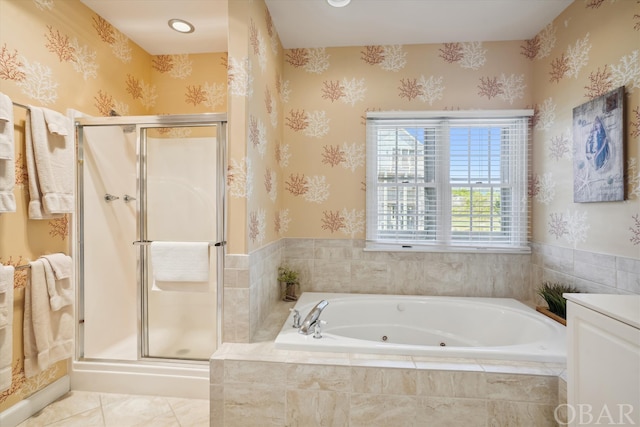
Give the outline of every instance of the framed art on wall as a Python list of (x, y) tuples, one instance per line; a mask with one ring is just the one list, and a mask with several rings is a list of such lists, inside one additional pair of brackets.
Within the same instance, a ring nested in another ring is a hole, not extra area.
[(573, 109), (573, 166), (574, 188), (574, 202), (595, 202), (618, 201), (624, 201), (624, 87), (620, 87), (583, 104)]

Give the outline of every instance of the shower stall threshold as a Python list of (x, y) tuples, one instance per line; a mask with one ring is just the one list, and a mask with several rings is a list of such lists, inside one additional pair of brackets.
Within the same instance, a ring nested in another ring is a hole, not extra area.
[(71, 384), (71, 390), (75, 390), (110, 393), (148, 395), (170, 397), (201, 399), (209, 399), (209, 365), (207, 361), (181, 364), (170, 363), (120, 362), (88, 361), (73, 361), (70, 374)]

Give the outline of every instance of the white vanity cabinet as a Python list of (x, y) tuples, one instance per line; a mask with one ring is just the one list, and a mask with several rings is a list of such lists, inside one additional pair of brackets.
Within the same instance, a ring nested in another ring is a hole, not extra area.
[(568, 343), (567, 352), (567, 420), (570, 426), (595, 425), (640, 425), (640, 295), (564, 294), (568, 301), (567, 310)]

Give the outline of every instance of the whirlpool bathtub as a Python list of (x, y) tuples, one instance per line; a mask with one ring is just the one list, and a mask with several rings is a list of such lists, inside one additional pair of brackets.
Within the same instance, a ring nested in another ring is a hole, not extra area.
[(515, 299), (463, 297), (350, 294), (305, 292), (293, 307), (300, 313), (301, 321), (318, 302), (325, 299), (329, 303), (321, 314), (321, 338), (302, 334), (293, 325), (294, 311), (290, 314), (274, 342), (277, 349), (311, 351), (388, 354), (415, 356), (434, 356), (564, 363), (566, 359), (566, 328)]

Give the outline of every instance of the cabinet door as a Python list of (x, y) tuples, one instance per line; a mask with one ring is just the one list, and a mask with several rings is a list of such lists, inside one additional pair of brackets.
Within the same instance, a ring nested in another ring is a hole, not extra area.
[(571, 425), (640, 425), (640, 330), (570, 301), (568, 307), (568, 350), (567, 357), (568, 379), (568, 420)]

